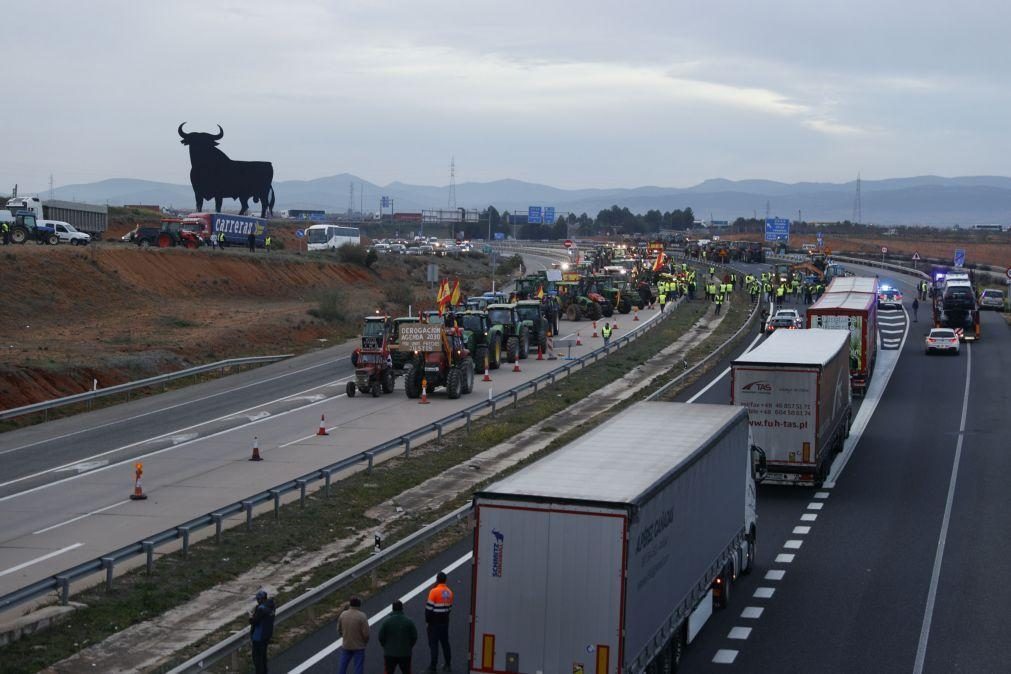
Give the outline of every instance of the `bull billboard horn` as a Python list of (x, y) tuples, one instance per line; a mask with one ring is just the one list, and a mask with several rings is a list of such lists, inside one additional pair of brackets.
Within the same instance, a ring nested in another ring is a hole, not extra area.
[(186, 139), (188, 135), (183, 132), (183, 126), (184, 126), (186, 122), (184, 122), (179, 125), (178, 129), (178, 133), (181, 138)]

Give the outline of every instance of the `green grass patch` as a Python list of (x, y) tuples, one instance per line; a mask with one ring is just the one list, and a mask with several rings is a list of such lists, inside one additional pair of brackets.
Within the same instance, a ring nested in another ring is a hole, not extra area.
[[(88, 605), (54, 628), (28, 637), (0, 649), (5, 672), (33, 672), (64, 659), (130, 625), (151, 618), (193, 599), (201, 592), (236, 577), (263, 562), (281, 564), (283, 558), (297, 551), (314, 551), (341, 538), (372, 536), (369, 530), (379, 524), (365, 516), (366, 511), (500, 443), (604, 387), (676, 340), (705, 312), (706, 304), (698, 301), (678, 307), (673, 316), (617, 352), (496, 413), (494, 417), (475, 420), (469, 433), (462, 429), (446, 434), (441, 441), (412, 450), (412, 458), (422, 454), (424, 459), (398, 457), (381, 463), (370, 473), (360, 472), (332, 485), (330, 499), (319, 490), (308, 497), (304, 509), (296, 503), (281, 508), (280, 524), (269, 514), (254, 518), (252, 533), (241, 526), (224, 531), (220, 545), (208, 540), (191, 546), (188, 558), (175, 553), (158, 559), (151, 576), (139, 569), (117, 578), (112, 592), (99, 587), (74, 595), (74, 600)], [(335, 609), (351, 590), (367, 594), (373, 581), (364, 580), (354, 587), (340, 591), (316, 610), (283, 626), (276, 639), (297, 638)], [(277, 596), (279, 604), (351, 566), (368, 553), (345, 556), (323, 565)], [(577, 427), (564, 429), (548, 448), (520, 464), (526, 465), (610, 417), (598, 414)], [(409, 553), (388, 564), (391, 570), (378, 574), (391, 579), (412, 567), (411, 559), (421, 559), (437, 550), (429, 546)], [(387, 538), (392, 541), (422, 526), (421, 518), (405, 517)], [(220, 639), (229, 629), (222, 629), (186, 651), (191, 655)], [(445, 512), (467, 500), (465, 496), (446, 506)], [(453, 543), (453, 536), (440, 537), (444, 546)], [(733, 306), (721, 327), (731, 324)], [(722, 340), (716, 330), (707, 340)], [(434, 517), (426, 512), (424, 522)], [(230, 628), (242, 625), (241, 619)]]

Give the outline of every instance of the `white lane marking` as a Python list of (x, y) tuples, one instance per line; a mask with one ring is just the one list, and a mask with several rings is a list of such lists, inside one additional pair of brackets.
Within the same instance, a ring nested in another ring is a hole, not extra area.
[(785, 570), (778, 569), (768, 570), (764, 578), (765, 580), (776, 581), (782, 580), (785, 574)]
[(78, 542), (55, 551), (46, 554), (10, 568), (0, 571), (0, 577), (13, 573), (42, 561), (55, 557), (69, 551), (80, 547), (85, 544)]
[(199, 436), (199, 433), (184, 433), (176, 436), (172, 436), (170, 440), (174, 445), (191, 440)]
[(86, 518), (95, 514), (100, 513), (131, 502), (127, 499), (99, 509), (91, 511), (87, 513), (48, 527), (32, 532), (33, 535), (38, 535)]
[[(113, 468), (134, 463), (176, 449), (186, 446), (194, 442), (212, 439), (219, 436), (248, 427), (258, 425), (269, 418), (266, 418), (250, 422), (226, 429), (182, 443), (149, 452), (98, 468), (88, 472), (60, 479), (12, 494), (0, 498), (0, 503), (74, 480)], [(275, 420), (293, 413), (303, 411), (320, 403), (314, 403), (273, 415), (268, 419)], [(49, 473), (56, 469), (51, 469), (12, 481), (17, 482), (32, 477)], [(346, 396), (342, 393), (332, 398), (321, 402), (327, 402)]]
[[(725, 376), (730, 373), (731, 369), (729, 366), (718, 375), (705, 387), (689, 399), (686, 403), (693, 403), (719, 382)], [(750, 351), (762, 337), (762, 335), (758, 335), (743, 353), (746, 353)]]
[(900, 335), (904, 333), (904, 330), (900, 329), (898, 330), (880, 330), (880, 332), (884, 335)]
[[(0, 455), (2, 455), (48, 442), (64, 439), (75, 435), (138, 419), (155, 414), (160, 414), (179, 407), (204, 401), (216, 397), (282, 378), (303, 373), (316, 368), (330, 366), (348, 356), (343, 356), (336, 359), (327, 361), (291, 372), (278, 375), (216, 393), (190, 400), (185, 401), (155, 410), (70, 432), (62, 435), (51, 437), (16, 447), (0, 451)], [(289, 397), (285, 397), (263, 404), (270, 404)], [(302, 392), (303, 393), (322, 387), (318, 386)]]
[(243, 415), (250, 421), (257, 421), (261, 419), (265, 418), (271, 415), (270, 411), (262, 410), (253, 414)]
[[(876, 408), (880, 402), (886, 387), (893, 373), (908, 337), (910, 327), (910, 323), (907, 319), (905, 331), (897, 354), (890, 354), (886, 364), (882, 366), (885, 361), (884, 353), (880, 356), (872, 379), (858, 413), (854, 419), (851, 427), (850, 436), (845, 442), (844, 450), (834, 461), (828, 477), (823, 486), (830, 489), (835, 485), (855, 450)], [(882, 372), (876, 371), (882, 367)]]
[(748, 627), (733, 627), (729, 633), (727, 638), (737, 640), (746, 640), (750, 635), (752, 628)]
[(829, 498), (830, 494), (830, 492), (824, 491), (820, 491), (815, 493), (814, 498), (821, 499), (825, 499)]
[[(249, 410), (283, 401), (300, 394), (296, 393), (281, 397), (274, 400), (259, 404), (238, 412), (225, 415), (212, 419), (203, 421), (193, 425), (172, 431), (156, 436), (124, 445), (83, 459), (79, 459), (73, 462), (27, 475), (4, 482), (0, 483), (0, 488), (4, 487), (50, 473), (81, 462), (96, 459), (100, 457), (122, 451), (157, 440), (171, 437), (186, 431), (208, 424), (234, 417), (238, 414)], [(299, 393), (303, 393), (324, 387), (342, 383), (353, 377), (346, 377), (344, 378), (313, 387)], [(311, 407), (317, 403), (312, 404), (291, 410), (276, 416), (282, 416), (290, 412)], [(233, 430), (257, 423), (260, 423), (257, 421), (238, 426)], [(185, 445), (188, 441), (183, 441), (178, 445)], [(11, 497), (0, 498), (0, 502)], [(339, 398), (341, 394), (333, 398)], [(216, 434), (206, 437), (214, 437)]]
[(795, 555), (791, 553), (779, 553), (775, 559), (775, 563), (779, 563), (786, 564), (794, 562)]
[(803, 544), (803, 540), (793, 539), (785, 541), (784, 548), (796, 550), (801, 548)]
[(713, 663), (720, 664), (732, 664), (735, 660), (738, 654), (738, 650), (726, 649), (719, 649), (716, 653), (712, 660)]
[(967, 367), (960, 424), (956, 444), (945, 508), (938, 540), (929, 588), (914, 665), (913, 674), (922, 674), (928, 643), (937, 591), (955, 492), (966, 426), (967, 412), (970, 388), (972, 359), (971, 354), (971, 345), (967, 345)]
[(759, 619), (764, 611), (764, 608), (760, 607), (747, 607), (742, 611), (741, 618), (744, 619)]
[[(289, 674), (300, 674), (309, 669), (340, 648), (343, 642), (342, 638), (338, 638), (294, 668), (289, 670)], [(400, 598), (402, 602), (406, 603), (435, 584), (435, 576), (432, 576)], [(462, 565), (470, 560), (473, 552), (469, 552), (442, 570), (448, 575)], [(391, 613), (391, 607), (387, 606), (367, 620), (370, 626), (381, 620)]]
[(821, 510), (825, 503), (816, 502), (812, 502), (807, 505), (807, 510)]
[(107, 460), (99, 460), (95, 461), (86, 461), (54, 470), (54, 472), (75, 472), (80, 473), (92, 470), (104, 466), (110, 462)]
[(817, 520), (818, 515), (814, 513), (805, 513), (801, 515), (801, 521), (808, 521), (812, 522)]
[(776, 588), (766, 587), (757, 587), (753, 595), (754, 598), (767, 599), (771, 598), (774, 594)]
[(805, 535), (809, 533), (812, 527), (809, 526), (795, 526), (792, 533), (795, 535)]

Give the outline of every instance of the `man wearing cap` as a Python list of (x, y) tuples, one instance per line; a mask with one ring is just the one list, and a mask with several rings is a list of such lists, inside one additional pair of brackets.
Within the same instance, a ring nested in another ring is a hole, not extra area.
[(268, 646), (272, 636), (274, 624), (275, 608), (274, 601), (268, 597), (267, 591), (260, 589), (255, 596), (257, 604), (252, 612), (249, 620), (253, 663), (256, 674), (267, 674), (268, 659), (267, 654)]

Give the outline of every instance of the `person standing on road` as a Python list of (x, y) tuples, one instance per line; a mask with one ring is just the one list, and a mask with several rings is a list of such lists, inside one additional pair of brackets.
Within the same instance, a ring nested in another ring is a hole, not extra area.
[(658, 300), (661, 316), (664, 312), (665, 306), (667, 302), (667, 294), (665, 291), (661, 290), (658, 297)]
[(349, 607), (340, 614), (337, 620), (338, 633), (343, 639), (343, 645), (339, 662), (338, 674), (347, 674), (348, 665), (353, 663), (353, 674), (363, 674), (365, 649), (369, 640), (369, 623), (366, 615), (361, 609), (361, 599), (356, 596), (352, 596), (349, 601)]
[(725, 296), (722, 292), (718, 292), (714, 298), (715, 304), (715, 315), (720, 315)]
[(271, 248), (272, 240), (270, 236), (265, 237), (265, 250), (268, 254), (269, 253)]
[(227, 245), (225, 233), (223, 231), (219, 231), (217, 235), (218, 239), (218, 245), (220, 249), (224, 249)]
[(257, 592), (255, 597), (257, 604), (249, 618), (253, 665), (256, 674), (268, 674), (268, 646), (272, 636), (274, 624), (275, 608), (274, 600), (268, 597), (268, 593), (262, 589)]
[(428, 641), (431, 653), (430, 665), (427, 672), (435, 672), (438, 662), (439, 647), (441, 644), (444, 660), (443, 671), (451, 671), (451, 655), (448, 630), (450, 613), (453, 605), (453, 591), (446, 585), (447, 578), (446, 574), (440, 571), (436, 577), (436, 585), (430, 590), (426, 605), (425, 616)]
[(9, 223), (5, 222), (0, 223), (0, 233), (2, 233), (2, 241), (4, 246), (10, 245), (10, 228)]
[(384, 674), (394, 674), (398, 667), (403, 674), (411, 674), (411, 668), (412, 650), (418, 638), (417, 628), (411, 619), (403, 613), (403, 604), (399, 599), (392, 603), (392, 613), (382, 624), (379, 631), (378, 639), (383, 648), (385, 669)]
[[(601, 330), (601, 335), (604, 342), (604, 346), (608, 345), (612, 333), (612, 329), (609, 324), (606, 321)], [(661, 295), (664, 303), (665, 301), (665, 296)], [(661, 314), (663, 305), (661, 302)]]
[(919, 301), (915, 296), (912, 302), (913, 322), (918, 322), (918, 318), (917, 313), (918, 315)]
[(249, 251), (255, 253), (256, 244), (256, 240), (255, 233), (251, 232), (248, 235), (247, 239)]

